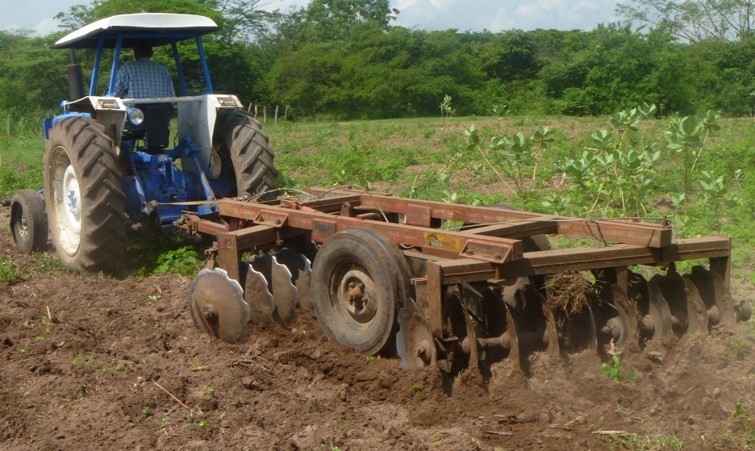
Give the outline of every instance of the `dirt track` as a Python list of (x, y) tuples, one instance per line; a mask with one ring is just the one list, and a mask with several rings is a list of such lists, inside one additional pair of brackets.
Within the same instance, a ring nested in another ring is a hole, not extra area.
[[(604, 431), (648, 436), (672, 445), (672, 435), (683, 442), (685, 449), (738, 449), (755, 447), (754, 425), (755, 345), (751, 324), (713, 334), (654, 342), (644, 349), (625, 349), (622, 355), (624, 369), (637, 369), (639, 382), (614, 382), (601, 372), (599, 359), (591, 354), (573, 355), (567, 363), (536, 354), (532, 361), (532, 377), (526, 379), (512, 362), (497, 363), (488, 382), (470, 370), (457, 379), (446, 378), (436, 369), (401, 371), (397, 359), (371, 359), (333, 344), (322, 335), (314, 318), (302, 316), (292, 332), (278, 327), (255, 329), (246, 345), (226, 345), (196, 331), (185, 305), (190, 280), (175, 276), (120, 280), (58, 271), (37, 272), (25, 281), (0, 287), (0, 448), (13, 450), (82, 449), (342, 449), (606, 449), (615, 444)], [(0, 207), (0, 256), (10, 255), (23, 271), (41, 258), (17, 253), (8, 230), (8, 207)]]

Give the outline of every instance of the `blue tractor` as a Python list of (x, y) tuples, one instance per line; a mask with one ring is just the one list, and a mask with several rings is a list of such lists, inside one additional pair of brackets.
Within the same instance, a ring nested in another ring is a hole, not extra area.
[[(21, 189), (12, 199), (11, 228), (18, 248), (29, 253), (47, 244), (48, 230), (61, 261), (70, 269), (111, 272), (117, 270), (124, 254), (127, 228), (146, 221), (169, 227), (187, 210), (203, 216), (217, 215), (217, 198), (260, 196), (275, 189), (277, 173), (273, 163), (274, 156), (259, 123), (244, 109), (236, 96), (214, 93), (201, 37), (220, 28), (208, 17), (185, 14), (141, 13), (112, 16), (87, 25), (58, 40), (52, 47), (62, 49), (90, 49), (95, 54), (87, 96), (83, 91), (83, 79), (79, 65), (69, 66), (69, 100), (62, 103), (63, 113), (45, 121), (44, 193), (43, 202), (35, 191)], [(178, 95), (174, 97), (144, 98), (121, 98), (113, 95), (123, 49), (168, 46), (174, 56)], [(194, 42), (204, 85), (197, 94), (190, 91), (179, 50)], [(99, 74), (104, 61), (111, 61), (112, 65), (106, 95), (97, 95)], [(178, 125), (171, 131), (171, 123)]]

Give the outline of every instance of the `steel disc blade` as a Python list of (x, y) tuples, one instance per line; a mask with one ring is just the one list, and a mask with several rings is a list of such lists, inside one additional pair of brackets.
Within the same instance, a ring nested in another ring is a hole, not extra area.
[(647, 281), (645, 278), (638, 274), (630, 272), (628, 297), (630, 301), (635, 303), (640, 317), (640, 325), (639, 332), (641, 340), (651, 339), (655, 339), (672, 334), (671, 323), (671, 314), (668, 305), (663, 297), (660, 289), (655, 283)]
[(687, 305), (684, 282), (683, 278), (676, 272), (670, 271), (665, 275), (656, 274), (650, 281), (658, 286), (669, 307), (673, 332), (677, 337), (681, 337), (687, 332), (689, 321), (687, 310)]
[(709, 312), (709, 318), (711, 326), (722, 325), (729, 327), (734, 327), (736, 323), (736, 317), (734, 303), (727, 288), (721, 277), (716, 273), (698, 265), (692, 268), (692, 272), (683, 276), (692, 281), (697, 288), (699, 294)]
[(618, 285), (598, 281), (599, 293), (599, 300), (593, 310), (595, 314), (596, 325), (600, 333), (600, 344), (604, 347), (599, 349), (599, 353), (614, 346), (623, 346), (631, 342), (639, 342), (638, 325), (638, 314), (634, 303), (630, 302), (627, 297)]
[(554, 311), (554, 315), (558, 329), (559, 344), (561, 351), (568, 353), (577, 353), (585, 350), (597, 348), (597, 334), (594, 316), (589, 302), (584, 304), (579, 312), (567, 313)]
[(312, 311), (311, 282), (311, 275), (312, 271), (310, 261), (302, 254), (297, 253), (287, 247), (275, 253), (275, 257), (279, 264), (283, 264), (291, 272), (291, 281), (296, 288), (298, 293), (298, 305), (303, 309)]
[(244, 300), (242, 289), (238, 281), (229, 278), (226, 271), (220, 268), (212, 269), (202, 269), (192, 283), (189, 289), (189, 307), (192, 318), (197, 328), (228, 343), (237, 343), (245, 341), (248, 335), (248, 325), (250, 318), (250, 307)]
[(247, 263), (248, 270), (245, 282), (244, 293), (244, 297), (250, 308), (250, 317), (252, 322), (258, 324), (269, 324), (273, 322), (273, 315), (275, 310), (275, 306), (273, 296), (269, 291), (267, 281), (262, 273)]
[(628, 301), (628, 297), (618, 285), (614, 284), (611, 287), (613, 295), (613, 304), (623, 324), (623, 332), (615, 344), (619, 346), (624, 346), (629, 343), (634, 343), (638, 342), (638, 322), (637, 324), (638, 314), (635, 305)]
[(689, 334), (700, 333), (708, 333), (709, 329), (708, 324), (708, 314), (704, 303), (700, 296), (696, 286), (692, 281), (685, 279), (684, 283), (687, 306), (688, 320), (689, 320), (687, 332)]
[(298, 303), (298, 293), (297, 288), (293, 285), (291, 273), (286, 266), (279, 263), (274, 255), (272, 256), (271, 275), (269, 286), (274, 299), (276, 309), (274, 317), (278, 319), (284, 326), (289, 327), (296, 321), (296, 307)]
[(671, 313), (669, 306), (665, 299), (661, 290), (656, 283), (648, 280), (647, 284), (649, 300), (649, 313), (653, 319), (655, 327), (652, 339), (669, 336), (673, 335)]
[(506, 312), (506, 325), (507, 329), (506, 334), (507, 334), (511, 344), (509, 350), (508, 358), (513, 361), (518, 362), (521, 368), (520, 357), (520, 346), (515, 322), (513, 316), (512, 312), (512, 308), (505, 304)]
[(551, 308), (545, 300), (545, 298), (531, 285), (527, 288), (538, 295), (541, 301), (541, 305), (546, 327), (544, 337), (544, 341), (547, 341), (547, 352), (552, 355), (557, 356), (560, 354), (560, 349), (558, 337), (558, 330), (553, 312)]
[(427, 325), (427, 321), (419, 311), (415, 310), (406, 323), (406, 368), (412, 369), (435, 365), (437, 356), (435, 350), (435, 344), (433, 336)]

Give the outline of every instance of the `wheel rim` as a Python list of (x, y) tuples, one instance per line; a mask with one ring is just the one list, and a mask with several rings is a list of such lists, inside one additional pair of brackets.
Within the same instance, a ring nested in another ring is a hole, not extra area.
[(53, 210), (53, 225), (57, 230), (58, 240), (57, 245), (65, 252), (70, 255), (75, 254), (79, 247), (81, 238), (81, 198), (78, 180), (72, 165), (64, 149), (56, 148), (51, 162), (53, 197), (54, 201)]
[(370, 323), (374, 318), (377, 312), (377, 290), (374, 282), (365, 269), (357, 265), (343, 264), (335, 272), (331, 287), (332, 298), (336, 309), (346, 312), (351, 319), (361, 325)]
[(29, 234), (26, 215), (22, 208), (18, 215), (14, 220), (13, 230), (16, 237), (17, 241), (26, 242), (28, 239)]

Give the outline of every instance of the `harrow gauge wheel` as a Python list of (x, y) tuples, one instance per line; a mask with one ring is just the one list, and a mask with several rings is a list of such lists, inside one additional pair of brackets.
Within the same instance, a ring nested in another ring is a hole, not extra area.
[(237, 281), (229, 278), (226, 271), (220, 268), (212, 269), (202, 269), (192, 283), (189, 289), (189, 309), (194, 323), (197, 328), (228, 343), (241, 343), (245, 341), (249, 332), (250, 309), (244, 298), (241, 286)]
[(369, 229), (355, 227), (346, 229), (331, 236), (321, 247), (313, 263), (312, 285), (313, 306), (319, 322), (328, 337), (341, 344), (369, 354), (375, 354), (391, 343), (392, 335), (395, 331), (397, 309), (402, 305), (408, 291), (409, 281), (405, 266), (396, 261), (400, 252), (389, 240), (378, 233)]

